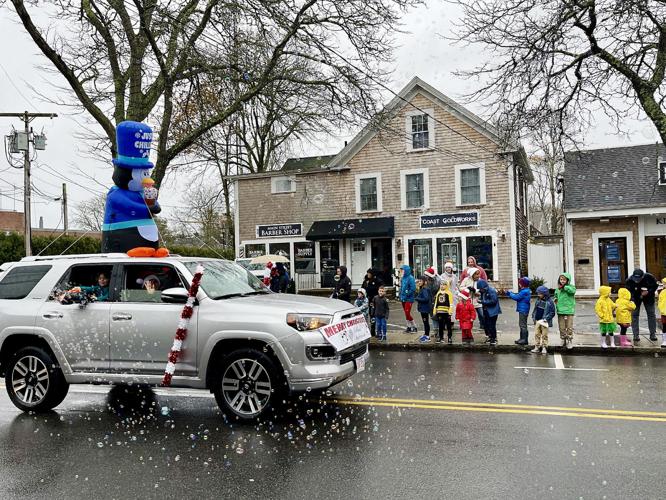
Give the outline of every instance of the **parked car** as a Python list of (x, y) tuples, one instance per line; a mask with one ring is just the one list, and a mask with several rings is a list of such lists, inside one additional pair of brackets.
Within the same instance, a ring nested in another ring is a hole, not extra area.
[(239, 258), (234, 261), (243, 267), (252, 273), (252, 274), (260, 279), (262, 279), (264, 275), (264, 271), (266, 266), (262, 264), (252, 264), (251, 261), (253, 259), (245, 258)]
[[(204, 273), (186, 338), (171, 386), (207, 389), (213, 393), (222, 412), (239, 420), (254, 420), (271, 412), (284, 397), (309, 390), (325, 389), (364, 369), (368, 353), (369, 331), (357, 325), (363, 317), (358, 309), (345, 302), (323, 298), (272, 293), (248, 271), (230, 261), (187, 257), (156, 259), (129, 258), (124, 253), (53, 257), (28, 257), (12, 265), (0, 281), (0, 367), (11, 402), (22, 411), (44, 411), (56, 407), (66, 396), (70, 384), (160, 384), (191, 279), (198, 264), (204, 265)], [(95, 283), (101, 271), (110, 278), (108, 300), (96, 300), (94, 295), (76, 299), (75, 288)], [(339, 322), (346, 328), (350, 325), (349, 335), (336, 335)], [(321, 332), (326, 327), (331, 338)]]

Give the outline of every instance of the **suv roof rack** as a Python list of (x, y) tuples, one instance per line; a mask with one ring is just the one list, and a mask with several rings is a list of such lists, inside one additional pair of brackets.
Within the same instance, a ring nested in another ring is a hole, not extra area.
[(121, 257), (129, 258), (126, 253), (101, 253), (97, 254), (76, 254), (62, 255), (40, 256), (33, 256), (23, 257), (20, 262), (32, 262), (36, 261), (57, 260), (71, 259), (88, 258), (123, 258)]

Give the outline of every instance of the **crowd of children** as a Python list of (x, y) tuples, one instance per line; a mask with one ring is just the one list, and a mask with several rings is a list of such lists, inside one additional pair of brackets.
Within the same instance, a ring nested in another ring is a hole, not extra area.
[[(560, 274), (553, 298), (547, 286), (536, 287), (537, 297), (532, 307), (530, 281), (527, 277), (519, 278), (517, 292), (496, 290), (485, 278), (471, 257), (458, 282), (453, 265), (447, 261), (443, 275), (438, 275), (431, 266), (415, 281), (409, 266), (404, 266), (399, 297), (407, 323), (406, 333), (416, 333), (417, 327), (411, 313), (412, 303), (417, 302), (417, 310), (421, 317), (424, 331), (418, 341), (443, 343), (445, 330), (447, 343), (452, 345), (454, 323), (458, 322), (462, 335), (462, 343), (468, 345), (474, 343), (473, 326), (476, 319), (486, 337), (485, 342), (494, 346), (497, 342), (497, 319), (502, 312), (499, 297), (503, 295), (515, 301), (518, 320), (519, 337), (514, 343), (524, 346), (529, 345), (528, 320), (530, 316), (535, 328), (533, 353), (548, 354), (549, 332), (556, 316), (562, 347), (573, 349), (573, 324), (576, 308), (576, 289), (568, 273)], [(639, 342), (638, 327), (638, 313), (642, 305), (647, 310), (651, 341), (656, 341), (655, 296), (658, 289), (656, 279), (638, 268), (619, 291), (615, 302), (611, 297), (611, 287), (601, 286), (595, 308), (599, 323), (601, 348), (629, 347), (633, 345), (627, 335), (628, 329), (632, 326), (634, 342)], [(384, 287), (380, 286), (375, 296), (369, 302), (365, 288), (359, 288), (355, 304), (364, 315), (380, 341), (386, 341), (389, 306)], [(666, 292), (660, 292), (657, 305), (662, 323), (662, 347), (666, 347)], [(614, 338), (619, 326), (619, 346)], [(666, 277), (659, 288), (666, 289)]]

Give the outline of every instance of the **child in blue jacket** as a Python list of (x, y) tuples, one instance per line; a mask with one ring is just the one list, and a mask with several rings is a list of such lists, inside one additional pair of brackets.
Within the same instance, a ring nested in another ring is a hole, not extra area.
[(419, 338), (419, 342), (430, 342), (430, 330), (429, 317), (432, 311), (433, 306), (432, 302), (433, 300), (432, 293), (427, 283), (428, 282), (427, 277), (423, 276), (417, 280), (417, 288), (418, 292), (415, 298), (417, 305), (417, 309), (421, 316), (424, 326), (424, 335)]
[(489, 338), (489, 345), (497, 345), (497, 334), (496, 325), (499, 314), (502, 313), (497, 292), (496, 289), (489, 285), (486, 280), (481, 279), (477, 281), (477, 288), (480, 294), (480, 297), (479, 301), (483, 308), (485, 333)]
[(516, 309), (519, 315), (519, 320), (520, 338), (514, 342), (515, 344), (522, 345), (528, 345), (528, 332), (527, 323), (530, 309), (531, 293), (529, 286), (531, 281), (525, 277), (523, 277), (518, 280), (519, 290), (518, 294), (507, 290), (506, 295), (517, 302)]

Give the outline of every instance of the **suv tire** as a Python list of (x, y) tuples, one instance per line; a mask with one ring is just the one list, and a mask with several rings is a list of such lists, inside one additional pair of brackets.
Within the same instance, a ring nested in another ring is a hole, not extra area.
[(7, 366), (5, 377), (5, 384), (10, 399), (15, 406), (24, 412), (42, 412), (50, 410), (59, 405), (67, 395), (69, 386), (64, 377), (61, 370), (53, 356), (42, 348), (30, 346), (22, 348), (13, 355)]
[(250, 348), (236, 350), (225, 356), (222, 360), (213, 382), (213, 392), (220, 410), (226, 415), (232, 416), (235, 420), (250, 422), (255, 421), (273, 412), (281, 398), (285, 386), (284, 379), (272, 358), (263, 352)]

